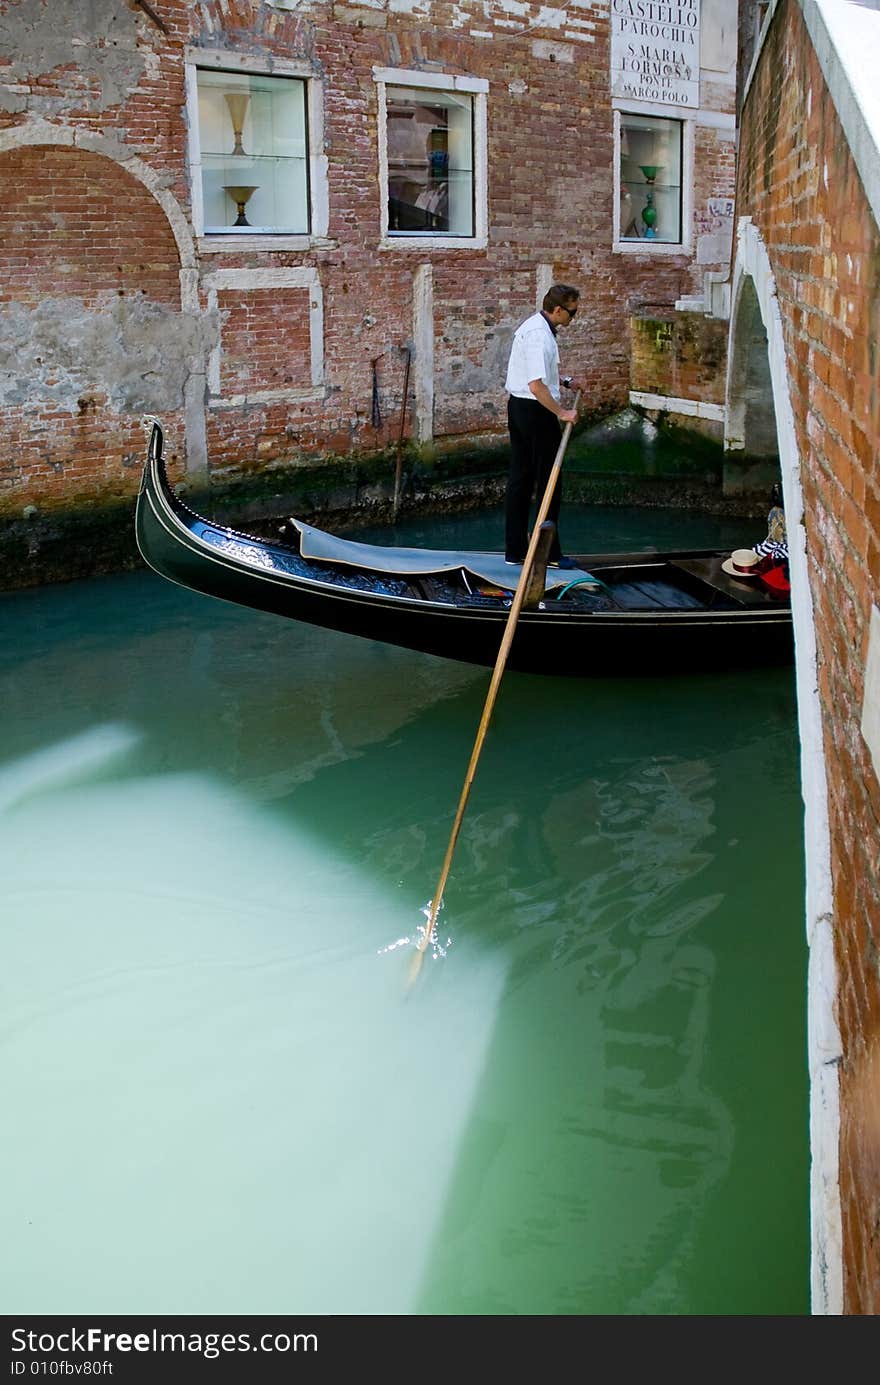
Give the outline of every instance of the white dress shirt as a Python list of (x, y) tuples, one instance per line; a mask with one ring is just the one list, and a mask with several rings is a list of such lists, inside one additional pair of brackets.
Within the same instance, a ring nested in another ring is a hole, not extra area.
[(523, 322), (515, 332), (509, 357), (505, 387), (509, 394), (524, 399), (535, 399), (529, 388), (529, 382), (540, 379), (545, 383), (554, 399), (560, 400), (559, 355), (556, 337), (543, 313), (537, 312)]

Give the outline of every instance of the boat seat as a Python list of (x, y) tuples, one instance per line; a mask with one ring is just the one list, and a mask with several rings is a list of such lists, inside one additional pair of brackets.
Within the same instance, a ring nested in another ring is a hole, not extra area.
[(744, 581), (740, 581), (729, 576), (722, 568), (722, 560), (719, 556), (708, 561), (704, 559), (696, 560), (680, 559), (672, 560), (671, 565), (678, 568), (712, 587), (725, 596), (744, 606), (765, 606), (771, 603), (771, 599), (758, 579)]

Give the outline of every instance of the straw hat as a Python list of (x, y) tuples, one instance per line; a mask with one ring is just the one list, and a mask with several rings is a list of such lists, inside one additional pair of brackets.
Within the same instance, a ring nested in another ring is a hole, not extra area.
[(749, 579), (758, 575), (756, 571), (757, 567), (761, 561), (758, 554), (752, 549), (741, 549), (733, 551), (730, 557), (722, 562), (722, 570), (737, 579)]

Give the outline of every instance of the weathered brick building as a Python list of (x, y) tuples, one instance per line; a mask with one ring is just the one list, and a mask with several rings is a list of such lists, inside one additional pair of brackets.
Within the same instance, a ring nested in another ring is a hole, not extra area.
[(712, 282), (727, 277), (733, 211), (737, 19), (736, 0), (570, 0), (557, 8), (500, 0), (448, 4), (443, 0), (199, 0), (0, 0), (0, 172), (4, 187), (0, 249), (0, 413), (7, 443), (0, 469), (0, 520), (19, 524), (87, 508), (130, 507), (144, 446), (141, 415), (157, 413), (189, 478), (227, 484), (268, 472), (287, 475), (317, 460), (373, 455), (399, 438), (407, 351), (412, 362), (405, 434), (427, 454), (464, 438), (504, 436), (504, 368), (511, 332), (555, 279), (581, 286), (583, 310), (565, 340), (566, 361), (583, 382), (585, 407), (598, 415), (623, 407), (635, 390), (708, 400), (709, 417), (720, 421), (723, 349), (708, 376), (685, 330), (679, 365), (631, 372), (640, 319), (673, 323), (678, 302), (699, 325)]

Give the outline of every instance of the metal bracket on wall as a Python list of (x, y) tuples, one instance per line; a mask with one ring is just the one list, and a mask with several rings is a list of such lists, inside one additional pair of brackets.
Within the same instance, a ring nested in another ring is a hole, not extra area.
[(137, 5), (164, 34), (168, 34), (169, 30), (166, 24), (146, 0), (133, 0)]

